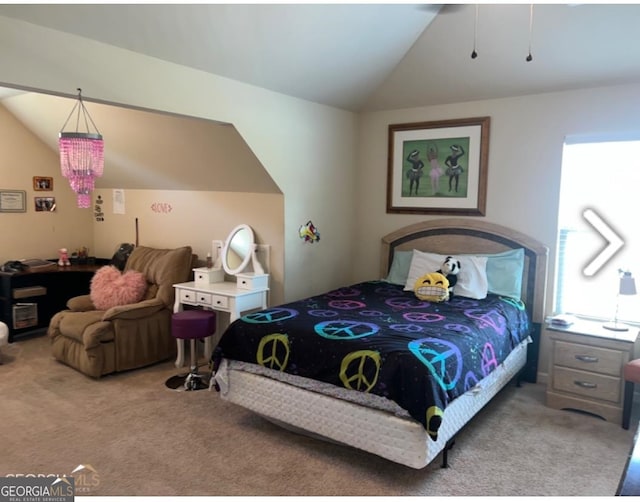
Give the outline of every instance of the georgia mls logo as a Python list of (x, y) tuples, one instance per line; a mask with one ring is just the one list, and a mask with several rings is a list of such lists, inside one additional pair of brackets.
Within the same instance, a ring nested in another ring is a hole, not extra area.
[(98, 473), (90, 464), (80, 464), (71, 472), (70, 476), (74, 478), (75, 482), (75, 492), (78, 494), (91, 492), (92, 488), (95, 488), (99, 485), (100, 481)]
[(0, 478), (0, 502), (74, 502), (74, 479), (62, 476), (58, 476), (52, 481), (52, 477), (6, 477)]
[(69, 478), (62, 476), (64, 477), (59, 477), (55, 479), (51, 485), (51, 486), (55, 486), (56, 484), (63, 483), (67, 485), (68, 486), (72, 486), (72, 484), (69, 479)]
[(73, 494), (79, 494), (88, 495), (98, 487), (100, 483), (100, 478), (97, 470), (88, 464), (80, 464), (69, 473), (61, 474), (36, 474), (32, 473), (24, 474), (7, 474), (5, 478), (0, 477), (0, 502), (66, 502), (73, 499), (59, 499), (56, 497), (41, 500), (32, 496), (25, 498), (18, 497), (4, 498), (4, 487), (8, 484), (14, 483), (18, 480), (28, 480), (32, 483), (34, 479), (41, 480), (45, 480), (53, 488), (57, 490), (64, 486), (71, 486), (73, 489)]

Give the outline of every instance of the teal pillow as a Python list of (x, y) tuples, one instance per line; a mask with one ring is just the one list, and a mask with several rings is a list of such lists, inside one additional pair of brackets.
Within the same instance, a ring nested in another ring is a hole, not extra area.
[(509, 297), (520, 300), (521, 296), (522, 278), (524, 266), (524, 259), (525, 253), (523, 248), (516, 249), (494, 254), (481, 254), (478, 256), (488, 256), (486, 269), (488, 282), (488, 291), (495, 294)]
[(404, 286), (408, 276), (413, 254), (413, 250), (403, 251), (395, 250), (392, 264), (388, 275), (385, 280), (388, 282)]
[[(523, 247), (499, 253), (491, 254), (479, 254), (474, 256), (487, 256), (486, 270), (489, 293), (505, 296), (520, 300), (521, 296), (522, 278), (525, 253)], [(405, 285), (409, 272), (413, 255), (413, 250), (407, 251), (395, 251), (391, 267), (388, 275), (385, 280), (394, 284)]]

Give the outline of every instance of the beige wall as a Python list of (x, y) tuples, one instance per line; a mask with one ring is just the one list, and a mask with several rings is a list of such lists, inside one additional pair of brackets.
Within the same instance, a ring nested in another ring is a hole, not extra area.
[[(26, 194), (26, 213), (0, 213), (0, 264), (10, 260), (30, 258), (48, 259), (58, 257), (57, 249), (64, 247), (74, 249), (84, 245), (91, 245), (93, 238), (93, 226), (90, 212), (77, 209), (75, 196), (60, 173), (59, 157), (49, 148), (44, 145), (7, 112), (4, 108), (0, 106), (0, 136), (2, 140), (0, 151), (0, 190), (24, 190)], [(34, 196), (55, 197), (58, 207), (55, 212), (35, 212)], [(53, 191), (33, 191), (33, 176), (53, 177)]]
[[(358, 226), (354, 241), (354, 280), (362, 280), (371, 276), (379, 261), (378, 249), (381, 236), (398, 228), (434, 216), (386, 214), (387, 141), (389, 124), (483, 116), (491, 116), (486, 220), (513, 228), (542, 241), (551, 251), (546, 301), (547, 313), (551, 313), (553, 294), (556, 233), (563, 143), (566, 136), (640, 132), (638, 120), (640, 114), (639, 85), (628, 85), (513, 98), (372, 113), (361, 116), (359, 177), (361, 184), (356, 205)], [(540, 356), (539, 371), (543, 380), (546, 376), (549, 345), (543, 336)], [(637, 202), (630, 200), (630, 211), (638, 211)], [(602, 166), (613, 174), (615, 166)], [(631, 258), (637, 262), (640, 257)]]
[[(261, 193), (282, 193), (234, 127), (209, 120), (92, 102), (86, 104), (88, 113), (105, 140), (104, 162), (105, 168), (102, 176), (96, 180), (96, 188), (223, 191)], [(54, 151), (58, 151), (58, 132), (62, 126), (63, 117), (67, 117), (77, 102), (77, 96), (72, 99), (48, 94), (29, 92), (3, 98), (1, 103)], [(73, 112), (64, 128), (65, 132), (77, 130), (77, 114)], [(81, 120), (80, 131), (86, 130)]]
[(139, 244), (154, 247), (175, 247), (190, 245), (201, 261), (212, 251), (212, 239), (224, 241), (234, 227), (242, 223), (250, 225), (254, 229), (257, 243), (270, 245), (271, 259), (269, 265), (271, 276), (270, 303), (283, 303), (283, 263), (281, 246), (270, 244), (281, 240), (283, 233), (283, 197), (278, 194), (240, 194), (232, 192), (219, 192), (164, 190), (124, 190), (125, 214), (113, 214), (113, 190), (100, 189), (95, 192), (96, 198), (99, 194), (103, 200), (104, 221), (96, 221), (94, 244), (98, 256), (111, 256), (115, 250), (114, 243), (128, 242), (135, 243), (137, 217)]
[[(138, 136), (138, 144), (151, 144), (155, 155), (138, 154), (137, 172), (152, 172), (159, 162), (164, 162), (161, 184), (172, 176), (179, 183), (190, 184), (199, 191), (145, 189), (118, 189), (124, 196), (124, 214), (115, 214), (113, 208), (114, 189), (97, 189), (93, 198), (102, 197), (102, 214), (98, 219), (94, 209), (78, 209), (75, 196), (66, 179), (61, 176), (57, 152), (38, 138), (0, 105), (0, 131), (7, 140), (0, 154), (0, 177), (5, 184), (0, 189), (24, 190), (28, 193), (26, 213), (0, 213), (0, 231), (11, 238), (4, 239), (0, 251), (0, 264), (11, 259), (33, 258), (54, 259), (59, 248), (66, 247), (70, 253), (86, 246), (93, 257), (110, 258), (121, 242), (136, 242), (136, 217), (138, 221), (139, 244), (153, 247), (168, 248), (190, 245), (202, 262), (212, 250), (212, 239), (224, 240), (233, 228), (243, 222), (254, 228), (257, 243), (269, 245), (270, 302), (283, 302), (283, 196), (279, 193), (247, 193), (204, 190), (219, 178), (210, 172), (203, 173), (201, 177), (184, 175), (183, 165), (221, 165), (233, 171), (241, 171), (254, 178), (238, 185), (253, 188), (265, 177), (263, 168), (250, 160), (234, 129), (227, 127), (211, 132), (207, 123), (204, 132), (198, 130), (196, 125), (182, 118), (158, 115), (159, 129), (151, 119), (141, 128), (128, 129), (125, 135), (130, 143)], [(166, 129), (173, 119), (177, 128), (189, 134), (168, 147), (191, 149), (188, 139), (203, 133), (205, 146), (197, 144), (184, 157), (177, 152), (172, 157), (180, 156), (183, 162), (159, 159), (157, 151), (162, 148), (148, 138), (159, 141), (163, 138), (158, 130)], [(56, 197), (56, 210), (52, 212), (35, 212), (33, 198), (38, 195)], [(32, 190), (33, 175), (53, 177), (54, 191), (38, 192)], [(109, 113), (131, 127), (137, 112), (109, 106)], [(133, 156), (125, 146), (119, 145), (112, 133), (108, 146), (113, 157)], [(131, 182), (125, 175), (115, 179), (106, 177), (107, 185), (122, 179), (122, 186), (130, 186), (140, 179), (133, 174)], [(229, 151), (212, 155), (211, 149), (221, 151), (220, 142), (230, 145)], [(260, 185), (274, 190), (273, 183), (267, 175)], [(46, 105), (53, 97), (43, 100), (41, 95), (34, 100)], [(167, 165), (174, 165), (173, 171), (168, 171)]]
[[(343, 284), (351, 272), (350, 253), (355, 221), (353, 206), (355, 195), (356, 132), (357, 122), (354, 114), (290, 97), (73, 36), (0, 17), (0, 58), (3, 62), (3, 84), (69, 95), (81, 86), (84, 98), (210, 119), (233, 124), (284, 195), (284, 222), (278, 222), (284, 230), (279, 242), (268, 243), (283, 255), (284, 299), (294, 299)], [(297, 229), (311, 219), (321, 232), (321, 242), (312, 245), (302, 243)], [(218, 237), (212, 232), (208, 238)]]

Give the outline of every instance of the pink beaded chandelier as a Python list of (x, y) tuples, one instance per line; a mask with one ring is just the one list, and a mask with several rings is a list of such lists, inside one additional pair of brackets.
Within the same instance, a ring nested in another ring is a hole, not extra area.
[[(78, 88), (78, 99), (59, 133), (59, 145), (62, 176), (68, 179), (71, 187), (77, 195), (77, 205), (81, 208), (89, 208), (91, 204), (91, 194), (95, 187), (95, 178), (102, 176), (104, 168), (104, 157), (103, 153), (104, 147), (103, 139), (85, 107), (81, 95), (81, 89)], [(75, 132), (63, 132), (75, 110), (77, 111)], [(78, 128), (80, 124), (81, 114), (84, 121), (86, 132), (79, 132)], [(89, 120), (96, 132), (92, 134), (89, 129)]]

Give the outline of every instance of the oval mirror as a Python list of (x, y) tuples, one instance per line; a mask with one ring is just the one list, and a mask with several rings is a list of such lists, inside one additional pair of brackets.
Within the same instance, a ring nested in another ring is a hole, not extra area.
[(246, 268), (254, 253), (255, 244), (253, 231), (247, 224), (241, 224), (232, 230), (226, 240), (222, 253), (222, 264), (226, 273), (233, 275), (240, 273)]

